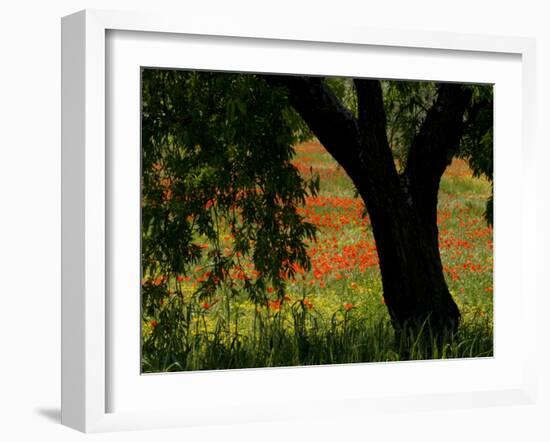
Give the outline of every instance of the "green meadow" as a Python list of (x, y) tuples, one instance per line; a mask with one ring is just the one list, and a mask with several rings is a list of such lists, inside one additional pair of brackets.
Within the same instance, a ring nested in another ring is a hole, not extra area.
[[(200, 298), (195, 291), (208, 270), (200, 262), (186, 275), (147, 274), (142, 278), (142, 372), (155, 372), (371, 362), (442, 358), (487, 357), (493, 355), (493, 231), (484, 218), (486, 202), (491, 193), (491, 185), (487, 180), (474, 177), (466, 162), (455, 159), (443, 176), (439, 191), (438, 218), (440, 248), (447, 284), (461, 312), (461, 323), (454, 337), (442, 344), (405, 333), (396, 338), (383, 297), (376, 248), (362, 201), (357, 195), (349, 178), (319, 143), (313, 141), (296, 146), (293, 164), (306, 178), (312, 173), (320, 175), (320, 190), (317, 196), (308, 198), (299, 212), (317, 227), (317, 239), (307, 244), (312, 267), (309, 272), (297, 267), (295, 278), (288, 281), (284, 298), (277, 297), (269, 286), (266, 303), (254, 303), (243, 293), (220, 289), (209, 299)], [(221, 227), (219, 242), (230, 241), (227, 233)], [(253, 276), (254, 269), (251, 263), (243, 264)], [(211, 246), (206, 243), (201, 246), (207, 249)], [(237, 274), (236, 279), (247, 277)]]

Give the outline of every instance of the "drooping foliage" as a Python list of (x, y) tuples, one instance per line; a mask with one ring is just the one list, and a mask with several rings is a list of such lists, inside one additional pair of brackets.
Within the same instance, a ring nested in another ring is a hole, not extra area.
[(491, 85), (471, 85), (472, 97), (471, 104), (467, 110), (464, 133), (458, 155), (468, 161), (474, 175), (478, 177), (484, 175), (488, 180), (493, 180), (493, 94)]
[[(298, 214), (296, 208), (304, 204), (306, 196), (316, 196), (319, 178), (304, 179), (290, 162), (294, 154), (293, 146), (303, 135), (298, 118), (281, 93), (271, 89), (254, 75), (169, 70), (143, 69), (142, 76), (142, 270), (144, 277), (161, 274), (167, 279), (194, 272), (202, 275), (198, 295), (206, 298), (222, 286), (234, 292), (245, 289), (253, 300), (261, 301), (268, 284), (283, 296), (284, 280), (293, 276), (297, 268), (308, 270), (310, 265), (304, 241), (315, 239), (315, 228)], [(144, 296), (156, 296), (153, 284), (150, 291), (144, 289)]]
[[(472, 85), (472, 101), (467, 113), (464, 134), (458, 156), (468, 161), (474, 175), (478, 177), (484, 176), (493, 183), (493, 89), (492, 85)], [(489, 224), (493, 225), (493, 194), (491, 193), (486, 205), (485, 218)]]

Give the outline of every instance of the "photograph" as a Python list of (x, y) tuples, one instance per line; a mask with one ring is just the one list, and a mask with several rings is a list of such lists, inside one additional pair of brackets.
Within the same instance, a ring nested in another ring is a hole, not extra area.
[(149, 373), (426, 360), (493, 357), (493, 85), (429, 81), (194, 70), (141, 67), (141, 373)]
[(0, 381), (0, 442), (149, 442), (153, 441), (232, 442), (470, 442), (550, 442), (550, 332), (547, 315), (550, 310), (550, 196), (548, 122), (550, 118), (550, 31), (547, 3), (464, 0), (447, 8), (434, 0), (373, 2), (357, 1), (279, 0), (275, 2), (232, 1), (22, 0), (3, 3), (0, 31), (5, 69), (0, 69), (3, 161), (2, 177), (2, 358)]

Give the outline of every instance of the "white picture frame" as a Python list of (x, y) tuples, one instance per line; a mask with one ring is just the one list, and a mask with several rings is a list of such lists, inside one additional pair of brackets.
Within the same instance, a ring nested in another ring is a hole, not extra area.
[[(380, 51), (398, 49), (402, 52), (422, 50), (436, 58), (451, 54), (468, 54), (479, 60), (495, 55), (510, 56), (519, 61), (521, 78), (519, 96), (521, 121), (518, 154), (523, 166), (522, 186), (518, 193), (523, 207), (516, 219), (522, 235), (513, 245), (522, 258), (529, 254), (535, 256), (535, 204), (534, 163), (535, 47), (533, 39), (406, 31), (393, 31), (332, 26), (257, 25), (251, 22), (221, 23), (198, 17), (178, 18), (145, 14), (92, 10), (86, 10), (63, 18), (62, 25), (62, 423), (84, 432), (208, 424), (213, 415), (205, 415), (204, 408), (169, 407), (114, 411), (108, 401), (113, 387), (111, 374), (113, 359), (110, 338), (112, 322), (111, 302), (107, 297), (110, 235), (117, 231), (108, 228), (110, 213), (108, 139), (106, 124), (109, 118), (108, 99), (110, 76), (106, 75), (110, 55), (107, 34), (140, 32), (144, 38), (215, 37), (219, 40), (259, 42), (298, 48), (306, 45), (338, 45), (336, 50), (369, 47)], [(325, 397), (315, 397), (306, 411), (297, 398), (291, 398), (296, 407), (258, 406), (254, 401), (255, 382), (261, 382), (280, 373), (293, 382), (303, 377), (303, 371), (281, 369), (228, 372), (220, 375), (206, 372), (187, 381), (197, 384), (213, 379), (220, 385), (233, 383), (246, 392), (225, 412), (221, 409), (214, 413), (217, 422), (243, 422), (282, 419), (299, 415), (320, 416), (355, 414), (367, 414), (376, 409), (391, 412), (408, 410), (533, 403), (536, 393), (534, 348), (535, 318), (536, 295), (534, 265), (527, 266), (523, 258), (522, 277), (515, 282), (521, 291), (521, 314), (517, 319), (523, 331), (524, 345), (516, 364), (513, 378), (485, 389), (480, 385), (451, 392), (439, 385), (424, 394), (385, 391), (369, 394), (358, 388), (358, 393), (352, 396), (332, 391)], [(360, 377), (367, 366), (359, 363), (353, 367), (340, 368), (310, 367), (308, 373), (333, 383), (338, 369), (345, 369), (347, 375)], [(479, 367), (457, 363), (448, 369), (458, 372), (491, 370), (491, 366)], [(437, 369), (437, 361), (429, 364), (416, 364), (413, 369), (425, 377)], [(403, 367), (378, 365), (378, 369), (391, 370), (402, 376)], [(169, 399), (170, 386), (161, 388), (161, 397)]]

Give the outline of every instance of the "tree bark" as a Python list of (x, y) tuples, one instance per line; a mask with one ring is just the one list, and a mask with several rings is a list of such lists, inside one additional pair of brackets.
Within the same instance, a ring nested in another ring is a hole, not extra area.
[(343, 168), (352, 180), (363, 200), (370, 218), (379, 258), (385, 302), (395, 329), (399, 333), (407, 328), (428, 330), (438, 336), (456, 331), (460, 317), (460, 313), (446, 285), (438, 244), (437, 215), (437, 197), (440, 179), (461, 137), (463, 116), (469, 97), (468, 92), (459, 85), (440, 84), (437, 100), (429, 111), (423, 124), (412, 144), (406, 170), (401, 176), (397, 172), (386, 134), (386, 119), (380, 82), (375, 80), (354, 79), (358, 102), (357, 118), (340, 103), (321, 78), (293, 76), (271, 76), (266, 79), (273, 86), (285, 86), (290, 102), (327, 150)]

